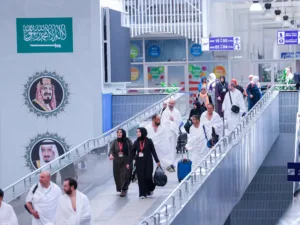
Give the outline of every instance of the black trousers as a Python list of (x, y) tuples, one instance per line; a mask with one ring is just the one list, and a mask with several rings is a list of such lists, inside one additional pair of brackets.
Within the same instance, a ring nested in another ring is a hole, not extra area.
[(153, 170), (153, 163), (152, 158), (148, 159), (149, 158), (137, 158), (136, 163), (136, 169), (138, 181), (139, 189), (139, 197), (144, 196), (150, 195), (150, 192), (154, 191), (154, 190), (156, 186), (153, 181), (153, 176), (152, 178)]

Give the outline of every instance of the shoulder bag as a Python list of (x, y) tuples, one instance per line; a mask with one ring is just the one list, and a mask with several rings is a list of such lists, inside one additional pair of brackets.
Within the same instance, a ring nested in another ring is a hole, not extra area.
[(229, 94), (231, 105), (232, 105), (231, 110), (233, 113), (238, 114), (240, 112), (240, 108), (238, 106), (234, 105), (233, 106), (231, 95), (229, 90)]
[[(38, 187), (38, 185), (37, 183), (32, 192), (33, 196), (34, 195)], [(24, 206), (28, 213), (31, 214), (31, 213), (28, 208), (26, 204), (26, 202)]]

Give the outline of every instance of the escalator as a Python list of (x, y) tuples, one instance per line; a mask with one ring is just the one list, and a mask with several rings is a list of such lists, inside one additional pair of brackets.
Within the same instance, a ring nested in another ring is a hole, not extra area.
[[(283, 107), (285, 99), (280, 98), (280, 93), (276, 87), (272, 87), (241, 122), (233, 132), (222, 139), (218, 143), (206, 156), (181, 184), (171, 193), (149, 217), (140, 222), (141, 225), (168, 225), (166, 224), (179, 225), (185, 224), (194, 225), (208, 225), (239, 224), (249, 224), (247, 223), (238, 223), (246, 220), (238, 220), (237, 223), (228, 223), (227, 219), (233, 209), (242, 198), (249, 185), (257, 173), (269, 172), (260, 168), (266, 157), (279, 137), (281, 130), (286, 130), (288, 126), (282, 121), (288, 118), (284, 113), (289, 109)], [(298, 93), (294, 92), (291, 101), (295, 100), (294, 105), (298, 104)], [(254, 183), (252, 187), (257, 189), (258, 185)], [(261, 197), (261, 200), (266, 199)]]

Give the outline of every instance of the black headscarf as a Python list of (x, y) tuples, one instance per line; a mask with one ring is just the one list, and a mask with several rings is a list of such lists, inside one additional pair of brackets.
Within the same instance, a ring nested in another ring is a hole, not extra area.
[(201, 106), (199, 101), (196, 101), (192, 104), (195, 105), (196, 105), (196, 109), (193, 109), (193, 115), (201, 115), (202, 114), (201, 111)]
[(126, 131), (122, 129), (117, 129), (119, 130), (117, 132), (120, 130), (122, 131), (122, 138), (117, 138), (117, 141), (122, 143), (123, 145), (123, 146), (122, 150), (124, 154), (128, 156), (129, 152), (128, 149), (129, 151), (129, 142), (127, 140)]
[[(219, 79), (221, 83), (224, 84), (226, 83), (226, 79), (225, 76), (220, 76), (220, 79)], [(222, 79), (225, 81), (221, 82), (221, 78), (224, 78)]]
[(141, 127), (137, 129), (140, 130), (141, 133), (141, 137), (138, 137), (138, 140), (144, 140), (147, 136), (147, 131), (144, 127)]
[(123, 144), (126, 140), (127, 134), (126, 136), (126, 131), (122, 129), (118, 129), (117, 132), (120, 131), (122, 132), (122, 138), (117, 138), (118, 142), (123, 142)]

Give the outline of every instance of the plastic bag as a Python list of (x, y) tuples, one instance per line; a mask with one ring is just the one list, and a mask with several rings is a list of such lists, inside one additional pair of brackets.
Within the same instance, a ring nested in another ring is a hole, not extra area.
[(168, 180), (166, 175), (162, 168), (159, 166), (158, 168), (157, 166), (154, 176), (154, 183), (158, 186), (162, 187), (166, 185), (167, 184), (167, 180)]

